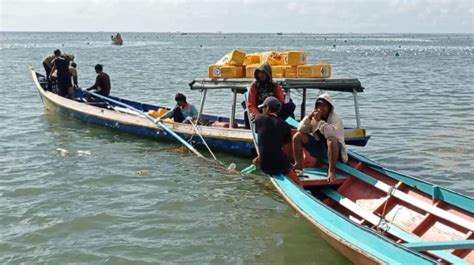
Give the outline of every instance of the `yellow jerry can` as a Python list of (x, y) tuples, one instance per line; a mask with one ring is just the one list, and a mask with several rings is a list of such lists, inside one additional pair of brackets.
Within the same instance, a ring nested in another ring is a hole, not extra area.
[(210, 78), (243, 78), (244, 76), (244, 66), (239, 66), (219, 65), (209, 65), (208, 73)]
[(242, 66), (244, 62), (246, 55), (246, 53), (242, 51), (235, 49), (223, 57), (217, 62), (216, 61), (215, 65), (225, 65)]
[(287, 65), (286, 64), (285, 73), (285, 77), (288, 78), (297, 78), (297, 66)]
[(273, 65), (275, 66), (271, 66), (272, 70), (272, 77), (275, 78), (281, 78), (285, 77), (285, 69), (288, 67), (284, 65)]
[(300, 78), (330, 78), (331, 76), (331, 65), (329, 64), (309, 64), (307, 65), (298, 65), (297, 68), (297, 77)]
[(261, 65), (259, 64), (253, 64), (249, 65), (246, 65), (245, 68), (245, 77), (248, 78), (254, 78), (254, 73), (256, 69)]
[(292, 65), (294, 66), (298, 65), (302, 65), (306, 64), (307, 59), (307, 55), (306, 52), (302, 51), (286, 51), (288, 52), (283, 52), (280, 57), (281, 57), (283, 61), (282, 64), (288, 65)]
[(246, 54), (243, 65), (247, 65), (260, 64), (260, 55), (258, 54), (252, 53), (254, 54)]

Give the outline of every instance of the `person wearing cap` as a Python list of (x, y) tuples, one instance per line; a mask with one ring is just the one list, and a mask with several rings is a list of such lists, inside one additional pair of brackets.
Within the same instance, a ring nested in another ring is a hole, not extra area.
[(189, 118), (190, 119), (197, 119), (198, 113), (198, 112), (195, 106), (187, 102), (185, 94), (177, 93), (175, 97), (176, 105), (173, 109), (169, 111), (162, 116), (157, 119), (158, 121), (162, 119), (168, 118), (172, 118), (176, 122), (187, 122)]
[(303, 118), (298, 127), (298, 131), (293, 137), (293, 149), (295, 161), (295, 170), (302, 170), (302, 166), (303, 148), (309, 152), (311, 156), (321, 160), (326, 158), (329, 164), (328, 173), (328, 182), (333, 182), (336, 178), (336, 163), (338, 160), (346, 163), (348, 159), (347, 150), (344, 141), (344, 128), (342, 120), (336, 112), (332, 99), (328, 94), (324, 93), (318, 97), (315, 103), (315, 108), (313, 112)]
[(46, 73), (46, 77), (48, 82), (47, 90), (50, 91), (52, 90), (52, 84), (50, 76), (52, 72), (53, 61), (58, 57), (61, 56), (61, 51), (58, 49), (51, 54), (45, 57), (42, 62)]
[(107, 73), (103, 72), (103, 67), (101, 64), (97, 64), (96, 66), (95, 64), (95, 70), (97, 74), (95, 83), (94, 85), (87, 89), (89, 91), (95, 89), (97, 93), (103, 96), (109, 96), (111, 89), (111, 83), (109, 75)]
[(259, 164), (263, 172), (270, 175), (283, 174), (290, 176), (295, 182), (300, 183), (293, 171), (292, 168), (289, 157), (283, 152), (283, 146), (291, 142), (291, 127), (277, 115), (281, 109), (282, 103), (276, 97), (270, 96), (265, 99), (262, 104), (257, 106), (263, 110), (263, 114), (257, 113), (255, 120), (255, 128), (258, 135), (258, 143), (259, 157), (254, 158), (253, 163), (255, 164)]
[[(270, 65), (266, 62), (262, 64), (255, 70), (254, 75), (256, 81), (252, 83), (249, 90), (248, 101), (247, 100), (248, 111), (250, 112), (251, 120), (255, 119), (256, 115), (262, 112), (258, 107), (259, 105), (263, 103), (266, 98), (272, 96), (278, 99), (282, 105), (280, 110), (277, 115), (285, 121), (289, 116), (293, 116), (293, 113), (296, 107), (294, 103), (291, 100), (287, 103), (285, 103), (285, 94), (283, 88), (278, 84), (273, 81), (272, 76), (272, 70)], [(247, 115), (244, 115), (246, 123), (246, 127), (250, 129)]]

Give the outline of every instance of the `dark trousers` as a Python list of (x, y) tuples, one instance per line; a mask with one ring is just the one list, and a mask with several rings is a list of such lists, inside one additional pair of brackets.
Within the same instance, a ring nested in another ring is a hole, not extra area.
[(46, 79), (48, 83), (47, 87), (47, 91), (52, 91), (52, 83), (49, 76), (50, 76), (51, 72), (52, 69), (45, 63), (43, 61), (43, 66), (45, 70), (46, 74)]
[(185, 117), (183, 115), (180, 107), (175, 107), (177, 108), (173, 109), (173, 116), (172, 116), (174, 121), (180, 123), (184, 121)]
[[(290, 98), (290, 101), (287, 103), (283, 104), (279, 113), (278, 112), (278, 117), (279, 117), (284, 120), (285, 120), (290, 116), (294, 118), (294, 111), (296, 108), (296, 106)], [(248, 117), (247, 111), (244, 112), (244, 117), (245, 127), (246, 129), (250, 129), (250, 125)], [(245, 109), (245, 102), (242, 102), (242, 107), (243, 105)]]

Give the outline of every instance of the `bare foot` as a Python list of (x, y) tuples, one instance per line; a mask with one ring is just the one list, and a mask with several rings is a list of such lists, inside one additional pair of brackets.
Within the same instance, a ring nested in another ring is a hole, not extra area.
[(336, 176), (335, 172), (329, 172), (328, 175), (327, 179), (328, 183), (331, 183), (336, 180)]

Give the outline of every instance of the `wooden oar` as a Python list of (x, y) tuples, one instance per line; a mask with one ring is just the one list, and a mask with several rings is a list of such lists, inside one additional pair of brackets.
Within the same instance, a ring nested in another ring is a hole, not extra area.
[(140, 115), (141, 115), (147, 119), (160, 127), (168, 133), (172, 135), (173, 137), (184, 145), (191, 151), (199, 157), (204, 158), (206, 158), (190, 144), (177, 134), (160, 121), (155, 119), (148, 114), (120, 101), (115, 100), (97, 93), (85, 90), (81, 90), (84, 92), (90, 94), (94, 96), (121, 106), (126, 108)]

